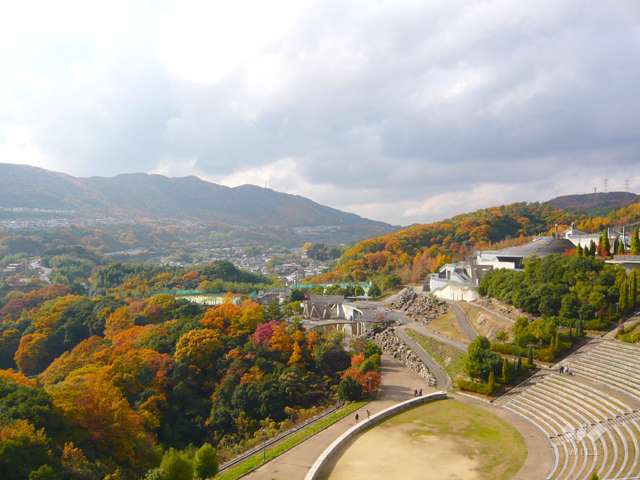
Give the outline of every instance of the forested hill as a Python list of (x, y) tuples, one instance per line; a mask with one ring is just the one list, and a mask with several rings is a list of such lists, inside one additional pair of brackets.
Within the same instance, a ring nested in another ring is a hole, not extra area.
[(388, 232), (392, 227), (385, 223), (371, 220), (319, 204), (301, 196), (287, 194), (251, 185), (245, 185), (233, 188), (208, 182), (196, 177), (169, 178), (161, 175), (137, 174), (127, 174), (106, 178), (102, 177), (80, 178), (29, 166), (0, 163), (0, 208), (5, 209), (39, 209), (56, 210), (66, 215), (81, 217), (107, 216), (135, 219), (188, 219), (215, 224), (238, 226), (249, 228), (272, 227), (333, 227), (350, 240)]
[(362, 241), (344, 252), (333, 271), (323, 275), (323, 280), (336, 279), (373, 279), (383, 290), (395, 284), (420, 281), (428, 273), (434, 271), (448, 261), (460, 259), (477, 249), (490, 247), (495, 248), (525, 242), (530, 236), (551, 232), (557, 224), (561, 230), (576, 222), (579, 228), (589, 231), (599, 231), (607, 227), (624, 223), (628, 224), (640, 221), (640, 203), (633, 204), (600, 217), (593, 217), (556, 208), (548, 203), (516, 203), (510, 205), (480, 210), (435, 223), (417, 225), (381, 236)]
[(640, 201), (640, 196), (634, 193), (626, 192), (601, 192), (597, 193), (568, 195), (555, 198), (546, 203), (556, 208), (576, 213), (583, 213), (590, 216), (599, 215), (605, 215), (616, 210)]

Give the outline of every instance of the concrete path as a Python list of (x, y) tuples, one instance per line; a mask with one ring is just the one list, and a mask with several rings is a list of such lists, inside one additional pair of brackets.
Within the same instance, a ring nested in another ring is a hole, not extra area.
[(405, 327), (399, 327), (395, 329), (396, 334), (420, 359), (427, 367), (436, 380), (436, 387), (441, 390), (448, 391), (452, 389), (452, 380), (444, 369), (436, 362), (432, 358), (426, 351), (405, 332)]
[[(351, 415), (319, 433), (263, 466), (245, 477), (252, 480), (303, 480), (307, 471), (323, 451), (340, 435), (354, 424), (354, 415)], [(411, 372), (399, 361), (387, 355), (382, 356), (382, 370), (383, 380), (377, 399), (371, 402), (358, 412), (362, 418), (366, 417), (366, 408), (373, 414), (396, 403), (412, 398), (414, 390), (422, 388), (423, 393), (429, 393), (437, 390), (427, 386), (424, 380)]]
[(430, 337), (440, 342), (448, 345), (461, 351), (466, 352), (468, 346), (465, 342), (458, 341), (437, 333), (425, 327), (421, 324), (417, 322), (413, 322), (405, 326), (425, 336)]
[(448, 303), (455, 313), (456, 319), (460, 327), (463, 331), (469, 340), (474, 340), (478, 335), (478, 333), (470, 322), (465, 312), (456, 302), (448, 301)]

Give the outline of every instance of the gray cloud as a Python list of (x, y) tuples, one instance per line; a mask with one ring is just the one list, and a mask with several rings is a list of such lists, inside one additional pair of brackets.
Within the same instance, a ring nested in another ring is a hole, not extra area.
[(96, 14), (74, 2), (62, 4), (49, 23), (27, 27), (29, 7), (11, 12), (1, 21), (0, 59), (9, 74), (0, 78), (0, 161), (22, 161), (81, 175), (108, 175), (129, 171), (158, 171), (174, 175), (198, 174), (217, 181), (268, 183), (274, 188), (307, 195), (315, 200), (395, 223), (433, 220), (466, 210), (514, 200), (542, 200), (555, 194), (585, 192), (609, 176), (611, 186), (620, 189), (626, 177), (640, 190), (639, 84), (640, 4), (631, 0), (612, 3), (487, 1), (483, 2), (324, 2), (283, 3), (239, 2), (235, 8), (209, 2), (147, 4), (132, 12), (125, 1)]

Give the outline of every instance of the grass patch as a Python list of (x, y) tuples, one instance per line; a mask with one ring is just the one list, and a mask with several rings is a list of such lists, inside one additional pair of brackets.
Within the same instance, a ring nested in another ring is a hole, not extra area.
[(266, 452), (261, 451), (253, 455), (236, 465), (226, 470), (215, 477), (216, 480), (235, 480), (247, 474), (306, 440), (316, 434), (325, 429), (358, 410), (368, 403), (367, 401), (360, 401), (347, 404), (325, 417), (307, 426), (287, 437), (277, 444), (267, 447)]
[(505, 480), (511, 478), (520, 469), (527, 457), (527, 447), (520, 433), (511, 425), (484, 409), (453, 400), (445, 400), (430, 403), (397, 415), (382, 423), (382, 427), (410, 426), (412, 436), (421, 435), (433, 436), (450, 440), (457, 446), (458, 452), (479, 462), (478, 471), (482, 480)]
[(446, 313), (428, 322), (427, 328), (452, 339), (464, 342), (469, 342), (467, 337), (458, 324), (453, 308), (449, 307)]
[(465, 375), (465, 364), (466, 354), (458, 349), (434, 339), (420, 334), (410, 329), (406, 329), (406, 333), (424, 349), (449, 375), (454, 380), (457, 378)]

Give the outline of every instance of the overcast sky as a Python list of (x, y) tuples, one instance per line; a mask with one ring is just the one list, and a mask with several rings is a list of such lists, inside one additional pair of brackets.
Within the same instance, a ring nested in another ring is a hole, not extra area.
[(80, 176), (111, 175), (127, 172), (154, 172), (174, 176), (195, 175), (229, 185), (252, 183), (310, 197), (319, 202), (396, 224), (430, 221), (477, 208), (521, 200), (545, 200), (557, 194), (580, 193), (603, 189), (603, 178), (609, 178), (609, 190), (622, 190), (627, 178), (633, 191), (640, 191), (640, 4), (639, 0), (593, 2), (561, 0), (511, 1), (263, 1), (54, 1), (0, 1), (0, 162), (31, 164)]

